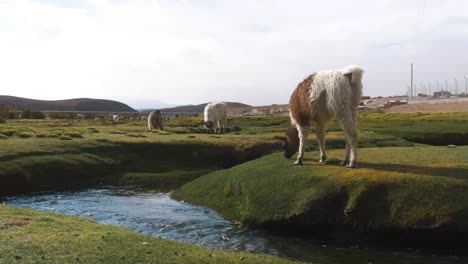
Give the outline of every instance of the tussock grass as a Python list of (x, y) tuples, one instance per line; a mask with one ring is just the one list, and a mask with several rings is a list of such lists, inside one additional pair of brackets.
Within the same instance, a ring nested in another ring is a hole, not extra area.
[(77, 132), (67, 132), (63, 134), (63, 136), (67, 136), (71, 138), (83, 138), (83, 135), (81, 133)]
[(23, 132), (17, 132), (12, 136), (15, 136), (21, 138), (29, 138), (34, 136), (34, 134), (33, 133)]
[(130, 133), (126, 135), (129, 137), (142, 138), (146, 138), (147, 136), (142, 134), (134, 133)]

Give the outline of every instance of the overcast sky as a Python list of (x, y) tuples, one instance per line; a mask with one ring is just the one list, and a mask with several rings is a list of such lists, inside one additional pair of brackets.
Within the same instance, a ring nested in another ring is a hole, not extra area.
[(81, 97), (116, 99), (127, 103), (136, 108), (161, 106), (160, 102), (176, 105), (201, 103), (215, 100), (238, 101), (254, 105), (286, 103), (295, 86), (304, 78), (315, 71), (340, 68), (349, 64), (359, 64), (366, 72), (364, 78), (364, 94), (373, 96), (403, 94), (409, 82), (410, 63), (415, 62), (415, 83), (423, 82), (448, 81), (453, 90), (455, 76), (458, 80), (459, 89), (465, 89), (464, 75), (468, 76), (468, 1), (402, 0), (377, 1), (373, 0), (336, 1), (250, 0), (163, 0), (159, 1), (115, 0), (0, 0), (0, 94), (40, 99), (61, 99)]

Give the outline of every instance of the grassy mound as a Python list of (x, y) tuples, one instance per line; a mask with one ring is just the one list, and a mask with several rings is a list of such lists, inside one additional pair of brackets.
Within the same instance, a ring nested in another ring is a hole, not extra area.
[(0, 241), (6, 241), (0, 244), (0, 263), (123, 263), (272, 263), (290, 263), (287, 261), (264, 255), (229, 253), (215, 251), (193, 245), (170, 241), (139, 234), (124, 228), (103, 225), (84, 218), (72, 217), (37, 211), (0, 205)]
[[(417, 235), (418, 238), (442, 238), (452, 239), (456, 236), (466, 238), (468, 233), (468, 146), (451, 148), (445, 147), (404, 147), (359, 149), (360, 156), (357, 169), (348, 169), (338, 165), (342, 150), (330, 150), (328, 164), (318, 164), (318, 153), (307, 153), (308, 159), (303, 166), (294, 166), (291, 160), (285, 160), (280, 153), (269, 155), (234, 167), (226, 170), (213, 172), (187, 184), (173, 193), (173, 197), (198, 205), (207, 206), (220, 212), (225, 218), (238, 221), (245, 225), (278, 229), (289, 229), (305, 232), (332, 234), (338, 230), (347, 232), (372, 234), (383, 232)], [(400, 239), (408, 239), (405, 235)]]

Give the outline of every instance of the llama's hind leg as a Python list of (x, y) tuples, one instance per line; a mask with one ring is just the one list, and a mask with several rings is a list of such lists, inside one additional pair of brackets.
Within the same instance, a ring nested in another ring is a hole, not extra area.
[(226, 119), (225, 119), (221, 121), (221, 133), (224, 134), (225, 133)]
[[(356, 164), (357, 152), (357, 136), (356, 119), (354, 115), (349, 115), (346, 117), (337, 117), (341, 125), (346, 138), (346, 148), (343, 162), (344, 162), (343, 166), (347, 163), (346, 167), (354, 168)], [(349, 163), (346, 162), (349, 156)]]
[(344, 155), (343, 159), (340, 163), (340, 165), (344, 166), (348, 164), (349, 160), (350, 153), (350, 149), (348, 141), (346, 137), (345, 136), (346, 145), (344, 153)]
[(216, 121), (216, 134), (221, 134), (221, 121)]
[(304, 155), (305, 147), (307, 140), (309, 130), (309, 126), (299, 126), (297, 127), (300, 145), (299, 143), (299, 153), (296, 162), (293, 164), (298, 165), (302, 165), (302, 163)]
[(319, 145), (320, 151), (320, 158), (319, 162), (321, 163), (325, 162), (327, 157), (326, 152), (326, 143), (325, 139), (326, 129), (326, 125), (325, 123), (317, 122), (316, 125), (316, 132), (317, 140)]

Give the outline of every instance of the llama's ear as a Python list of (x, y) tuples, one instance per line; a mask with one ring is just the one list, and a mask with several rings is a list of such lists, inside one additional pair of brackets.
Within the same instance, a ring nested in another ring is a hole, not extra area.
[(283, 142), (287, 142), (287, 138), (282, 136), (274, 136), (274, 139), (276, 139)]

